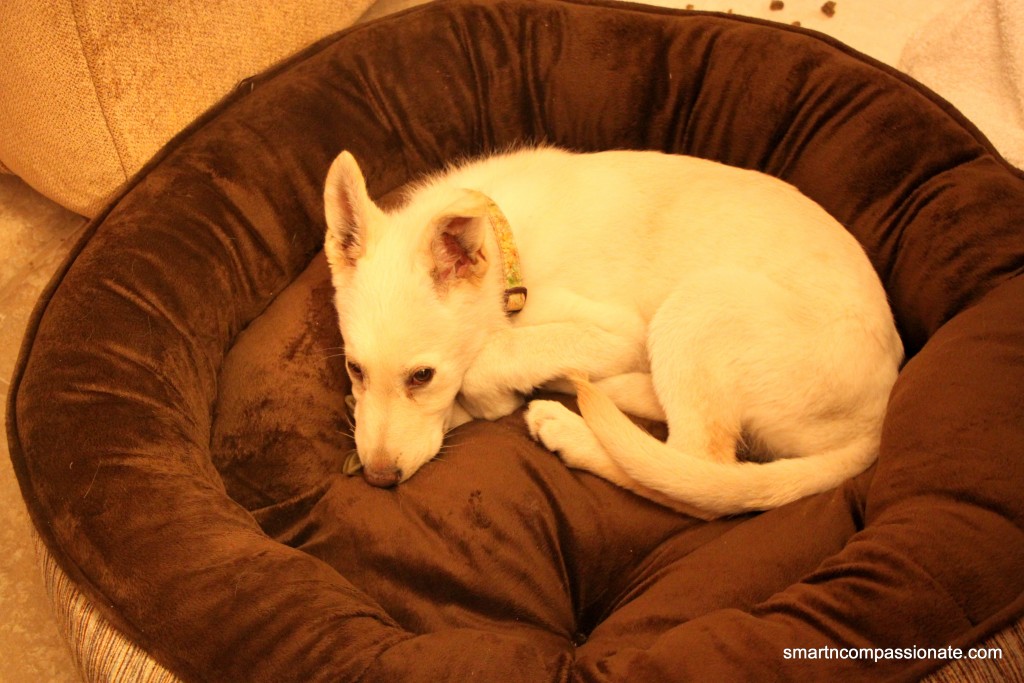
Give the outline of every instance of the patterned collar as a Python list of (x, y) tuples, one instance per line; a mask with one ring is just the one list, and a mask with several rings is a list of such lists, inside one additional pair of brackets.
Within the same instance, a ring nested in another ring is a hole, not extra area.
[(527, 289), (522, 282), (520, 257), (509, 222), (495, 202), (487, 196), (480, 193), (487, 205), (488, 215), (499, 249), (504, 287), (504, 310), (508, 316), (520, 312), (525, 305), (527, 297)]

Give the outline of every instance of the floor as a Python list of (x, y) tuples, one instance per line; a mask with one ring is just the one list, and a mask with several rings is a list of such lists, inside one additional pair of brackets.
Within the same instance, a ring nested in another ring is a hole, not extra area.
[[(36, 563), (29, 521), (7, 455), (6, 430), (0, 444), (0, 595), (0, 683), (70, 682), (80, 680), (53, 620)], [(35, 301), (85, 225), (85, 220), (44, 198), (13, 176), (0, 175), (0, 255), (0, 326), (0, 386), (6, 399), (21, 340)], [(908, 38), (931, 19), (955, 6), (954, 0), (909, 0), (899, 3), (881, 3), (864, 0), (838, 0), (831, 18), (822, 11), (823, 0), (786, 0), (782, 9), (771, 11), (769, 0), (695, 0), (691, 3), (672, 0), (653, 0), (652, 4), (681, 7), (691, 4), (697, 9), (736, 12), (787, 23), (799, 21), (803, 26), (826, 32), (880, 60), (895, 65)], [(415, 4), (422, 0), (381, 0), (390, 10)]]
[[(4, 615), (0, 622), (0, 683), (77, 682), (79, 677), (54, 621), (36, 562), (29, 522), (9, 459), (5, 427), (0, 444), (0, 614)], [(0, 261), (0, 380), (5, 406), (23, 333), (35, 302), (86, 223), (85, 219), (45, 199), (14, 176), (0, 175), (0, 253), (5, 255)]]

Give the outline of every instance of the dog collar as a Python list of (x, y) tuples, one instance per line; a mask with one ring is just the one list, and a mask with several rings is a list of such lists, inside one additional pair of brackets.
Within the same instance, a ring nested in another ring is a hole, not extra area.
[(522, 282), (520, 257), (509, 222), (501, 210), (493, 200), (481, 193), (487, 204), (488, 218), (495, 236), (499, 251), (504, 287), (504, 309), (507, 315), (511, 315), (520, 312), (525, 305), (527, 297), (527, 289)]

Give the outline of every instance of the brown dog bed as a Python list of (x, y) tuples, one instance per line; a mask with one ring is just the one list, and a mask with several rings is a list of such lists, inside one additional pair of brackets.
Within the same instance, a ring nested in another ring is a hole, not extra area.
[[(820, 36), (743, 19), (629, 6), (512, 0), (431, 5), (332, 37), (241, 88), (173, 142), (93, 224), (37, 308), (12, 387), (9, 417), (12, 458), (35, 525), (54, 558), (106, 618), (181, 678), (192, 680), (499, 680), (503, 681), (917, 678), (945, 661), (918, 657), (913, 648), (968, 647), (1024, 614), (1024, 230), (1024, 181), (953, 108), (909, 80)], [(341, 472), (351, 443), (342, 402), (348, 388), (321, 245), (324, 231), (321, 191), (329, 161), (344, 147), (356, 153), (378, 197), (456, 157), (481, 154), (523, 141), (544, 141), (578, 150), (642, 148), (697, 155), (777, 174), (822, 204), (861, 240), (886, 284), (909, 356), (893, 393), (878, 464), (841, 488), (767, 513), (705, 523), (666, 511), (588, 475), (571, 471), (529, 438), (518, 413), (495, 423), (474, 422), (451, 433), (441, 456), (396, 490), (379, 490)], [(799, 648), (890, 648), (891, 659), (800, 658)]]

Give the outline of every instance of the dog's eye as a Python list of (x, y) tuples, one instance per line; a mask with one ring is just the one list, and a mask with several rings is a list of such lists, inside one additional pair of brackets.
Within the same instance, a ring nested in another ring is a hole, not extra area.
[(434, 376), (435, 370), (429, 367), (424, 367), (418, 369), (411, 373), (408, 379), (408, 384), (411, 386), (421, 386), (430, 382)]
[(353, 378), (357, 380), (362, 381), (363, 377), (363, 371), (360, 365), (351, 361), (347, 361), (347, 368), (350, 374)]

